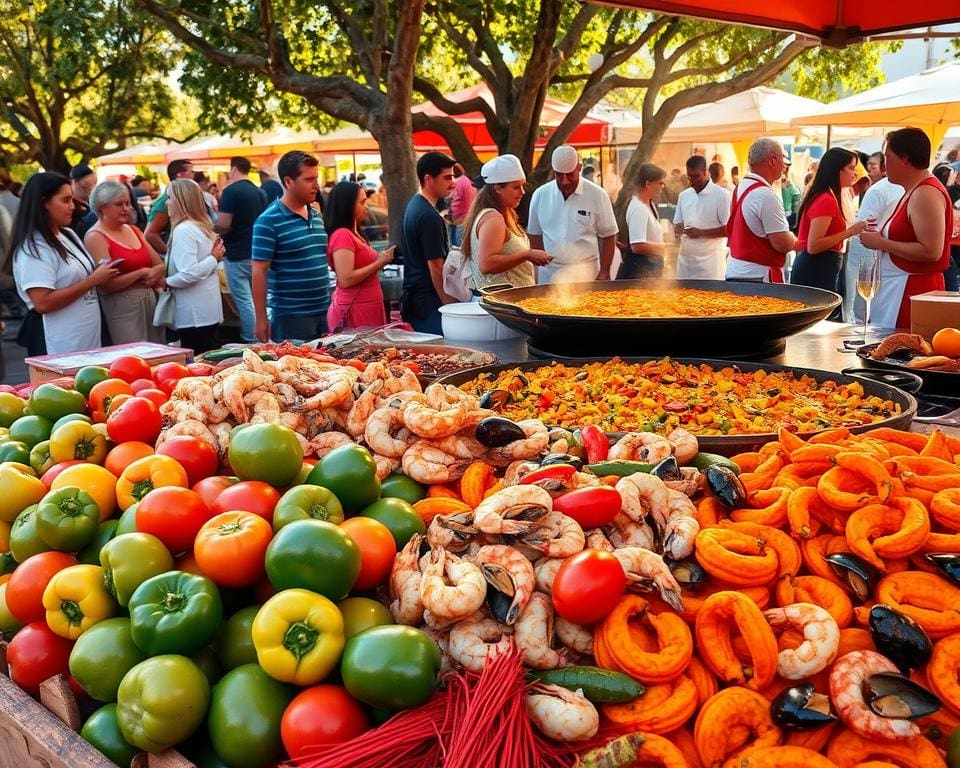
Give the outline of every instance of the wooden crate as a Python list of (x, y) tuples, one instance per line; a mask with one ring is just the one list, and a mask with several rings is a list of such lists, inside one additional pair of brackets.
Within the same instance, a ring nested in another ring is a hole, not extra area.
[(152, 366), (167, 362), (185, 363), (194, 356), (191, 349), (147, 342), (137, 342), (60, 355), (49, 355), (26, 358), (31, 384), (38, 384), (74, 374), (81, 368), (88, 365), (101, 365), (106, 367), (118, 357), (125, 355), (135, 355), (143, 358)]

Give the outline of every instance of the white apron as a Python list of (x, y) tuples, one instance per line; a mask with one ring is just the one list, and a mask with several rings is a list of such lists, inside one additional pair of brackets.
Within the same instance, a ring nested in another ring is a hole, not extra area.
[[(895, 328), (907, 283), (910, 273), (904, 271), (894, 264), (889, 254), (884, 252), (880, 254), (879, 283), (877, 292), (870, 306), (870, 316), (867, 320), (874, 326), (884, 328)], [(883, 237), (889, 238), (889, 219), (881, 230)]]

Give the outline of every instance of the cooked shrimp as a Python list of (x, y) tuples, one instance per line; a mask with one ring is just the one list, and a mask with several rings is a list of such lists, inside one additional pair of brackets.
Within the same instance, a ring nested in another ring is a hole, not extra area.
[(669, 512), (663, 532), (663, 550), (665, 555), (678, 560), (687, 557), (693, 553), (695, 539), (701, 527), (696, 516), (697, 511), (695, 506), (688, 496), (682, 492), (674, 490), (668, 488), (669, 502), (668, 508)]
[(616, 484), (616, 490), (620, 492), (622, 500), (622, 512), (636, 523), (644, 524), (649, 513), (660, 533), (665, 529), (669, 513), (669, 493), (662, 480), (655, 476), (644, 473), (635, 473), (619, 480)]
[(494, 416), (498, 416), (497, 412), (490, 409), (476, 408), (469, 409), (463, 427), (461, 431), (473, 433), (480, 422), (487, 418)]
[(423, 616), (424, 607), (421, 597), (421, 582), (422, 576), (419, 565), (420, 552), (423, 536), (415, 533), (404, 547), (396, 556), (391, 571), (389, 591), (393, 600), (389, 607), (394, 619), (397, 623), (414, 626), (420, 623)]
[(276, 392), (278, 400), (285, 409), (291, 409), (297, 406), (302, 402), (302, 398), (293, 386), (283, 382), (278, 382), (273, 385), (273, 390)]
[(383, 380), (385, 384), (383, 395), (387, 396), (401, 392), (408, 391), (420, 393), (422, 389), (418, 378), (414, 372), (405, 366), (400, 365), (389, 369), (389, 378)]
[(516, 422), (525, 435), (524, 439), (516, 440), (503, 446), (490, 449), (488, 453), (488, 460), (493, 463), (501, 465), (515, 461), (535, 458), (546, 451), (549, 445), (549, 432), (543, 422), (537, 419), (528, 419)]
[(495, 657), (510, 650), (512, 646), (512, 639), (494, 619), (482, 618), (479, 614), (454, 624), (450, 629), (448, 637), (448, 652), (452, 661), (461, 667), (473, 672), (481, 672), (487, 658)]
[(411, 400), (402, 410), (404, 424), (414, 433), (424, 438), (437, 439), (452, 436), (461, 430), (466, 417), (467, 410), (465, 404), (459, 403), (443, 409), (437, 409), (426, 403), (415, 400)]
[(705, 477), (699, 470), (694, 467), (680, 467), (680, 479), (676, 480), (664, 480), (665, 486), (669, 488), (683, 493), (689, 497), (692, 497), (702, 490), (705, 484)]
[(270, 385), (272, 380), (264, 375), (248, 371), (237, 371), (223, 381), (222, 398), (230, 412), (239, 423), (246, 423), (250, 419), (244, 399), (246, 394), (258, 388)]
[(573, 518), (558, 512), (552, 512), (538, 522), (539, 528), (532, 533), (523, 535), (521, 539), (524, 544), (544, 553), (545, 556), (553, 558), (565, 558), (582, 551), (585, 545), (585, 534), (579, 523)]
[[(247, 370), (264, 375), (272, 375), (271, 369), (263, 359), (252, 350), (248, 348), (243, 350), (241, 363)], [(272, 363), (274, 368), (277, 363)]]
[(469, 544), (481, 534), (473, 525), (473, 512), (448, 515), (436, 515), (431, 521), (427, 528), (427, 541), (431, 548), (443, 547), (452, 552), (459, 553), (466, 549)]
[(605, 534), (614, 550), (626, 547), (635, 546), (651, 550), (655, 548), (656, 537), (651, 526), (645, 522), (639, 524), (621, 510), (614, 518), (609, 525), (604, 528)]
[(352, 437), (356, 438), (364, 434), (365, 428), (371, 415), (378, 407), (378, 396), (384, 385), (382, 380), (377, 380), (370, 384), (354, 403), (348, 414), (346, 421), (346, 431)]
[(290, 411), (282, 411), (279, 418), (275, 423), (285, 426), (305, 437), (308, 426), (307, 421), (303, 414)]
[(614, 551), (614, 556), (620, 563), (626, 575), (628, 583), (644, 591), (656, 589), (665, 602), (678, 612), (683, 610), (680, 586), (661, 556), (652, 551), (638, 547), (625, 547)]
[(422, 574), (421, 585), (421, 599), (425, 608), (435, 616), (450, 620), (459, 620), (472, 615), (482, 607), (486, 596), (486, 582), (480, 568), (473, 563), (446, 552), (441, 546), (431, 551), (431, 561)]
[(276, 423), (280, 421), (282, 411), (279, 402), (274, 394), (266, 390), (257, 389), (245, 395), (244, 402), (247, 407), (252, 409), (250, 424), (263, 423)]
[(539, 521), (552, 511), (552, 498), (548, 492), (534, 485), (519, 485), (502, 489), (482, 501), (474, 511), (474, 524), (481, 532), (493, 534), (524, 534), (534, 532), (539, 526)]
[(554, 635), (554, 608), (550, 598), (536, 591), (531, 596), (526, 607), (521, 614), (515, 626), (514, 638), (518, 646), (524, 652), (524, 664), (535, 669), (553, 669), (570, 664), (567, 654), (564, 650), (555, 650), (552, 646)]
[(564, 646), (577, 653), (586, 656), (593, 656), (594, 651), (593, 640), (593, 634), (590, 628), (576, 624), (560, 616), (556, 616), (554, 627), (557, 637)]
[(455, 386), (435, 383), (428, 386), (423, 392), (425, 396), (425, 400), (430, 406), (436, 410), (442, 410), (450, 406), (461, 403), (473, 405), (475, 402), (474, 398)]
[(503, 620), (508, 625), (515, 623), (522, 612), (533, 593), (536, 579), (533, 566), (529, 560), (515, 548), (505, 545), (486, 545), (479, 548), (472, 558), (473, 562), (479, 565), (487, 581), (494, 589), (512, 599), (510, 606)]
[(548, 595), (552, 595), (552, 584), (561, 565), (565, 562), (565, 558), (541, 558), (534, 568), (536, 589)]
[(435, 641), (441, 652), (441, 665), (439, 675), (441, 679), (451, 672), (455, 671), (452, 661), (449, 655), (449, 628), (437, 629), (427, 626), (423, 631)]
[(229, 424), (225, 422), (221, 422), (209, 425), (209, 429), (216, 439), (218, 452), (221, 457), (227, 456), (233, 427)]
[(206, 377), (186, 377), (179, 380), (171, 393), (170, 400), (175, 401), (179, 399), (188, 401), (205, 414), (209, 414), (214, 408), (216, 400), (212, 385)]
[(373, 457), (376, 464), (376, 475), (381, 481), (397, 470), (400, 466), (400, 460), (396, 458), (383, 456), (374, 452)]
[(317, 435), (308, 442), (308, 451), (319, 458), (321, 458), (334, 449), (341, 446), (353, 443), (349, 436), (341, 432), (324, 432)]
[(671, 455), (673, 448), (671, 444), (665, 437), (649, 432), (632, 432), (626, 434), (610, 448), (608, 456), (609, 460), (634, 460), (654, 464)]
[(429, 441), (436, 447), (444, 452), (462, 459), (477, 459), (483, 457), (488, 449), (473, 437), (460, 434), (456, 434), (445, 438)]
[(159, 410), (165, 424), (172, 425), (187, 420), (193, 420), (205, 423), (208, 421), (209, 415), (191, 401), (178, 399), (176, 400), (171, 399), (161, 405)]
[(525, 698), (527, 711), (533, 723), (546, 737), (563, 742), (572, 742), (589, 740), (595, 736), (599, 728), (599, 714), (596, 708), (583, 694), (579, 689), (575, 692), (559, 686), (537, 683), (529, 688)]
[(310, 410), (349, 407), (345, 405), (353, 396), (353, 381), (349, 376), (339, 375), (325, 380), (326, 385), (322, 390), (311, 396), (306, 398), (299, 407), (302, 410)]
[(893, 662), (880, 654), (869, 650), (850, 651), (833, 662), (829, 680), (831, 699), (839, 717), (849, 728), (864, 738), (888, 741), (898, 741), (921, 735), (920, 727), (906, 719), (884, 717), (873, 712), (864, 700), (863, 686), (867, 678), (874, 674), (884, 672), (898, 673), (898, 668)]
[(471, 462), (467, 460), (459, 459), (441, 451), (426, 441), (418, 441), (408, 448), (402, 456), (402, 469), (404, 474), (420, 483), (429, 484), (439, 484), (451, 482), (460, 478)]
[(204, 441), (215, 449), (219, 451), (219, 445), (217, 439), (208, 427), (203, 423), (197, 420), (185, 420), (173, 425), (162, 432), (158, 438), (155, 448), (159, 449), (165, 441), (175, 436), (182, 435), (192, 436)]
[(539, 467), (538, 463), (530, 461), (519, 460), (509, 464), (505, 472), (502, 482), (504, 487), (518, 485), (524, 476)]
[(790, 628), (802, 631), (804, 640), (797, 648), (788, 648), (780, 651), (778, 657), (778, 673), (781, 677), (789, 679), (801, 679), (809, 677), (821, 671), (830, 665), (836, 657), (840, 640), (840, 631), (836, 621), (825, 609), (810, 603), (794, 603), (784, 607), (771, 609), (764, 611), (764, 616), (774, 631)]
[(685, 464), (691, 461), (695, 457), (699, 450), (697, 437), (694, 434), (685, 429), (679, 427), (672, 430), (666, 437), (672, 448), (672, 452), (679, 464)]
[(603, 532), (598, 528), (585, 531), (585, 548), (606, 552), (612, 552), (615, 548), (611, 542)]
[(407, 442), (394, 436), (403, 425), (402, 411), (387, 407), (374, 410), (369, 416), (363, 431), (364, 440), (370, 449), (384, 456), (399, 458), (404, 454), (409, 446)]

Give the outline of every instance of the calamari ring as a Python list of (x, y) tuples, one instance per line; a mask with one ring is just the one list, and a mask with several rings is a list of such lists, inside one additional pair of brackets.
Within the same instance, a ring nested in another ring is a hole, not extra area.
[[(695, 630), (699, 648), (704, 662), (723, 682), (744, 685), (753, 690), (761, 690), (772, 682), (776, 674), (779, 651), (776, 638), (762, 612), (752, 600), (739, 592), (727, 591), (714, 594), (707, 599), (696, 617)], [(731, 625), (736, 627), (747, 646), (752, 664), (746, 665), (737, 658), (733, 647)]]
[(780, 743), (782, 736), (780, 730), (773, 721), (769, 701), (755, 691), (738, 686), (734, 686), (720, 691), (709, 699), (702, 707), (696, 718), (694, 729), (694, 739), (704, 768), (717, 768), (743, 748), (752, 735), (756, 738), (751, 747), (775, 746)]
[(838, 768), (835, 763), (814, 750), (799, 746), (770, 746), (752, 748), (738, 755), (735, 764), (738, 768)]
[(926, 669), (927, 682), (931, 690), (955, 713), (960, 715), (960, 632), (943, 638), (934, 644), (932, 657)]
[(844, 730), (835, 736), (827, 746), (827, 756), (840, 768), (854, 768), (861, 762), (876, 759), (892, 763), (899, 768), (948, 768), (938, 749), (925, 737), (920, 736), (894, 742), (884, 742), (866, 739), (849, 730)]

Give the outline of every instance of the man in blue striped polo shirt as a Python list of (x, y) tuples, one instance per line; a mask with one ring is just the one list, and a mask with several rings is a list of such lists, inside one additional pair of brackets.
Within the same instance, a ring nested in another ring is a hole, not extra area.
[(329, 303), (329, 274), (326, 256), (327, 237), (320, 214), (312, 208), (318, 192), (318, 161), (313, 156), (301, 151), (290, 151), (279, 160), (277, 171), (284, 189), (282, 197), (274, 200), (258, 218), (253, 228), (252, 247), (252, 289), (255, 312), (255, 335), (261, 341), (290, 339), (310, 340), (326, 334), (326, 313)]

